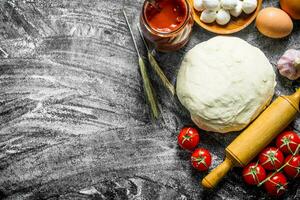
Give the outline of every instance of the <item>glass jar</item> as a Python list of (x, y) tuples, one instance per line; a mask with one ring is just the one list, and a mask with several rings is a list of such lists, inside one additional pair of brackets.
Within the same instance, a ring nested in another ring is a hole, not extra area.
[[(153, 6), (147, 1), (145, 1), (143, 7), (140, 18), (140, 26), (144, 36), (149, 42), (151, 42), (156, 50), (164, 52), (175, 51), (183, 47), (189, 40), (191, 35), (192, 27), (194, 23), (191, 7), (187, 0), (157, 0), (158, 6), (157, 8), (153, 8)], [(169, 20), (174, 20), (175, 24), (170, 23), (170, 27), (164, 27)], [(161, 15), (157, 9), (161, 9), (161, 12), (170, 11), (170, 15), (165, 15), (169, 13), (162, 13)], [(174, 13), (175, 12), (179, 13), (177, 17)], [(152, 17), (151, 15), (157, 15), (156, 14), (161, 16), (156, 16)], [(168, 5), (168, 2), (173, 4), (175, 5)], [(151, 23), (151, 19), (154, 23)], [(164, 7), (159, 7), (160, 5)], [(156, 27), (155, 23), (158, 25)]]

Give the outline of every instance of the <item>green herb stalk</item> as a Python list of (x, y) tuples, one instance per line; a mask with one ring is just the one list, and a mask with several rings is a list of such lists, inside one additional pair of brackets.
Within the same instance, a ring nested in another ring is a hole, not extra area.
[(152, 68), (159, 77), (163, 84), (166, 89), (174, 96), (175, 94), (175, 90), (174, 86), (173, 86), (165, 75), (163, 71), (159, 65), (151, 52), (145, 39), (146, 38), (144, 38), (139, 26), (138, 27), (138, 28), (140, 35), (147, 50), (148, 59), (150, 64)]

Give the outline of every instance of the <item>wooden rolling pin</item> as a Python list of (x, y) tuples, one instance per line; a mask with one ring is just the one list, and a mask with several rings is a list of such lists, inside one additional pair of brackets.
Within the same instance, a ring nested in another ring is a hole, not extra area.
[(222, 163), (213, 170), (202, 180), (202, 184), (204, 188), (210, 189), (214, 188), (219, 182), (227, 173), (232, 167), (243, 167), (246, 165), (258, 154), (281, 132), (291, 123), (296, 116), (299, 111), (300, 89), (298, 89), (295, 93), (289, 96), (281, 96), (276, 99), (272, 104), (261, 113), (259, 117), (248, 126), (226, 149), (226, 157), (223, 163)]

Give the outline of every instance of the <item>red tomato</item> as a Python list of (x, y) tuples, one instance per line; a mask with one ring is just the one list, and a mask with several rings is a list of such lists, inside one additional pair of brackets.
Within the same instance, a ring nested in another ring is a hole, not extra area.
[(281, 173), (279, 173), (281, 172), (277, 173), (267, 181), (264, 183), (264, 187), (265, 189), (270, 195), (275, 196), (279, 196), (285, 193), (285, 192), (287, 188), (287, 180), (285, 176)]
[(300, 137), (295, 132), (291, 131), (286, 131), (282, 133), (276, 138), (276, 146), (283, 152), (289, 154), (293, 154), (297, 148), (298, 145), (300, 145)]
[(273, 147), (266, 147), (259, 155), (259, 162), (265, 169), (270, 170), (275, 170), (279, 168), (283, 165), (284, 159), (283, 153), (277, 148)]
[(178, 144), (184, 149), (191, 150), (195, 148), (199, 143), (200, 137), (198, 132), (197, 129), (190, 127), (184, 127), (186, 128), (182, 128), (178, 136)]
[(200, 171), (204, 171), (208, 169), (211, 164), (211, 155), (209, 151), (207, 149), (203, 148), (197, 148), (193, 153), (191, 157), (192, 166), (196, 169)]
[(290, 155), (285, 159), (285, 163), (289, 162), (288, 163), (288, 165), (284, 167), (284, 171), (287, 175), (291, 177), (296, 178), (300, 177), (300, 155), (296, 155), (294, 156)]
[(242, 174), (243, 174), (243, 178), (246, 183), (250, 185), (256, 185), (258, 184), (266, 178), (266, 174), (265, 170), (260, 164), (256, 163), (250, 163), (244, 168)]

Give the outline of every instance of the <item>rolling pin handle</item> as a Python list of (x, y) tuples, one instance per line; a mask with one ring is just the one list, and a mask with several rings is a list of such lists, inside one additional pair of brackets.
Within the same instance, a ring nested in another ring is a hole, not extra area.
[(295, 96), (293, 97), (299, 101), (300, 99), (300, 88), (297, 88), (296, 91), (292, 96)]
[(233, 162), (230, 159), (226, 158), (225, 159), (219, 166), (218, 166), (207, 175), (202, 181), (202, 186), (207, 189), (213, 189), (222, 179), (229, 171), (233, 166)]

